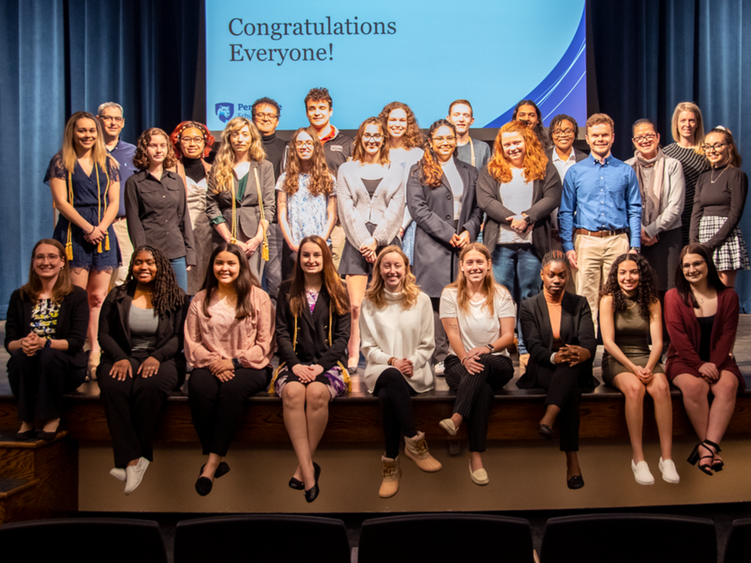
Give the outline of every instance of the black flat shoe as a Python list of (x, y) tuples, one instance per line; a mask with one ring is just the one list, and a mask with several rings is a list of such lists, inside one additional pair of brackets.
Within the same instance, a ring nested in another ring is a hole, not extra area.
[(55, 439), (62, 428), (62, 424), (59, 423), (55, 431), (49, 432), (45, 431), (41, 431), (37, 432), (37, 438), (41, 439), (41, 440), (50, 442)]
[(288, 486), (293, 489), (298, 490), (304, 490), (304, 482), (299, 480), (294, 477), (292, 477), (289, 481)]
[(36, 437), (37, 433), (35, 429), (32, 429), (27, 431), (21, 432), (17, 432), (15, 435), (15, 441), (23, 441), (32, 439)]
[(584, 481), (581, 475), (576, 475), (567, 480), (567, 484), (568, 488), (573, 490), (580, 489), (584, 487)]
[(540, 436), (547, 440), (552, 440), (554, 436), (553, 437), (553, 432), (551, 427), (546, 424), (540, 423), (537, 427), (537, 431)]
[(212, 491), (213, 483), (211, 479), (201, 476), (200, 476), (196, 482), (195, 485), (196, 492), (201, 496), (206, 496)]
[[(220, 478), (225, 475), (230, 471), (230, 467), (229, 466), (226, 462), (222, 461), (218, 466), (216, 471), (215, 472), (215, 477), (216, 479)], [(202, 466), (201, 472), (203, 472), (203, 468)]]
[(304, 491), (304, 495), (307, 502), (311, 503), (315, 501), (320, 491), (318, 483), (319, 477), (321, 472), (321, 468), (318, 464), (314, 462), (315, 478), (315, 485), (310, 489)]

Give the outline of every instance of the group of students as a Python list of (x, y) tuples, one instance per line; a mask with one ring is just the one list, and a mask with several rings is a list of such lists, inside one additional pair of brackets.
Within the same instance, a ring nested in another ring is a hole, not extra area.
[[(249, 396), (267, 388), (283, 398), (285, 422), (299, 462), (289, 483), (311, 503), (318, 494), (319, 467), (312, 459), (327, 422), (329, 401), (348, 390), (362, 351), (367, 364), (362, 377), (383, 408), (384, 444), (382, 498), (399, 490), (399, 441), (405, 436), (405, 455), (429, 473), (441, 469), (413, 421), (410, 396), (432, 389), (438, 361), (456, 398), (454, 414), (439, 424), (451, 436), (468, 423), (471, 481), (483, 486), (489, 479), (482, 462), (493, 395), (511, 380), (515, 371), (507, 349), (517, 340), (524, 367), (518, 386), (547, 389), (546, 409), (537, 431), (548, 439), (558, 417), (570, 489), (584, 486), (577, 458), (580, 390), (595, 387), (592, 368), (596, 346), (593, 310), (599, 307), (603, 343), (603, 379), (623, 391), (633, 451), (632, 467), (638, 483), (654, 482), (640, 446), (644, 390), (654, 396), (662, 449), (659, 466), (666, 481), (680, 480), (671, 457), (671, 416), (668, 378), (682, 389), (687, 412), (701, 441), (690, 458), (706, 473), (721, 470), (720, 442), (743, 380), (731, 354), (739, 312), (732, 267), (721, 256), (746, 250), (738, 227), (747, 185), (730, 131), (716, 128), (704, 138), (697, 106), (678, 107), (673, 121), (677, 144), (705, 152), (711, 168), (698, 177), (690, 230), (692, 243), (679, 252), (666, 282), (635, 249), (615, 259), (595, 303), (567, 289), (575, 258), (556, 250), (555, 209), (561, 204), (562, 182), (580, 155), (572, 147), (577, 128), (574, 118), (557, 116), (545, 138), (539, 109), (528, 99), (518, 104), (514, 120), (500, 128), (493, 150), (467, 137), (473, 114), (468, 100), (457, 100), (423, 137), (410, 107), (396, 101), (362, 123), (353, 143), (328, 122), (333, 105), (326, 89), (313, 89), (305, 99), (311, 126), (297, 131), (282, 150), (245, 117), (229, 120), (212, 165), (205, 162), (214, 139), (202, 123), (182, 122), (171, 135), (155, 127), (141, 134), (125, 189), (128, 230), (134, 249), (125, 282), (107, 293), (111, 272), (119, 265), (118, 240), (112, 227), (118, 208), (119, 170), (103, 143), (100, 121), (83, 111), (73, 115), (66, 126), (62, 151), (52, 158), (47, 177), (60, 217), (53, 239), (41, 240), (34, 248), (28, 283), (12, 294), (6, 329), (10, 382), (19, 406), (20, 438), (36, 436), (35, 419), (43, 423), (39, 437), (50, 440), (60, 431), (60, 396), (84, 381), (87, 363), (83, 348), (87, 334), (92, 348), (88, 362), (98, 378), (115, 451), (114, 476), (125, 481), (126, 494), (137, 488), (152, 457), (153, 430), (160, 407), (170, 391), (183, 383), (187, 362), (192, 368), (188, 384), (191, 412), (207, 461), (201, 468), (195, 490), (204, 496), (229, 469), (225, 457)], [(670, 238), (687, 193), (673, 163), (662, 160), (654, 125), (643, 120), (634, 125), (635, 171), (644, 204), (641, 238), (649, 247)], [(261, 287), (264, 263), (273, 254), (280, 258), (284, 281), (275, 291), (266, 275), (267, 294)], [(268, 99), (253, 106), (260, 124), (279, 117), (279, 106)], [(661, 297), (670, 345), (665, 375), (659, 363), (663, 341)], [(600, 139), (591, 143), (594, 162), (609, 162), (613, 122), (605, 154)], [(272, 224), (276, 220), (285, 244), (275, 248)], [(344, 233), (343, 245), (334, 241), (337, 219)], [(265, 155), (275, 149), (280, 174)], [(280, 366), (272, 375), (271, 360), (276, 351)]]

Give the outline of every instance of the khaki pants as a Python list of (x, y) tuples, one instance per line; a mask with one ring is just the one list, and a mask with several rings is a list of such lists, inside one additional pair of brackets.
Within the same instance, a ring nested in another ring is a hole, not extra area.
[(122, 260), (122, 265), (115, 271), (110, 283), (111, 287), (122, 285), (124, 283), (128, 273), (132, 254), (134, 249), (128, 233), (127, 221), (124, 219), (114, 221), (113, 226), (117, 238)]
[(338, 269), (346, 239), (345, 233), (340, 225), (336, 225), (332, 231), (330, 237), (332, 244), (332, 258), (336, 269)]
[(578, 269), (576, 279), (577, 293), (585, 297), (590, 305), (596, 334), (598, 329), (597, 315), (599, 302), (599, 292), (602, 284), (606, 279), (610, 271), (611, 266), (617, 257), (628, 252), (629, 248), (629, 238), (625, 232), (618, 235), (603, 238), (586, 235), (575, 234), (574, 247), (577, 255)]

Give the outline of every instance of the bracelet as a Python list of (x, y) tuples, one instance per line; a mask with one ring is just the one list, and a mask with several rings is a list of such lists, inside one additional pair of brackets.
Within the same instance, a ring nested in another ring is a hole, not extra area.
[(555, 361), (555, 358), (556, 352), (553, 352), (550, 357), (550, 362), (555, 365), (557, 365)]
[(389, 358), (388, 362), (387, 362), (389, 366), (393, 366), (393, 362), (397, 359), (396, 357), (392, 357), (390, 358)]
[(91, 231), (86, 235), (89, 236), (97, 229), (97, 228), (98, 227), (94, 226)]

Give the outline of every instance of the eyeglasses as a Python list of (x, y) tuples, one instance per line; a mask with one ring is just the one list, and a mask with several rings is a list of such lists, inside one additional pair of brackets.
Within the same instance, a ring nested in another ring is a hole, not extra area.
[(296, 141), (294, 145), (298, 148), (313, 148), (314, 146), (314, 142), (310, 140), (306, 141)]
[(553, 136), (557, 137), (570, 136), (574, 134), (574, 129), (570, 129), (560, 130), (560, 129), (553, 131)]
[(449, 143), (453, 143), (457, 140), (455, 136), (450, 136), (442, 137), (444, 136), (439, 136), (437, 137), (433, 137), (433, 141), (436, 143), (440, 144), (445, 142)]
[(254, 118), (263, 119), (267, 119), (272, 121), (278, 119), (278, 115), (273, 113), (270, 113), (258, 112), (254, 114), (253, 113)]
[(656, 134), (653, 133), (647, 134), (640, 136), (632, 138), (634, 142), (639, 143), (646, 142), (650, 142), (656, 138)]
[(190, 144), (192, 143), (197, 145), (199, 144), (203, 144), (204, 142), (204, 138), (202, 137), (181, 137), (180, 141), (186, 144)]
[(367, 134), (363, 134), (363, 140), (368, 141), (380, 141), (384, 138), (382, 134), (375, 135), (369, 134), (365, 133)]
[(682, 264), (682, 268), (684, 271), (688, 271), (693, 268), (694, 269), (698, 269), (705, 264), (706, 264), (706, 262), (702, 260), (703, 261), (699, 261), (691, 263)]
[(710, 151), (717, 152), (721, 151), (723, 147), (727, 146), (729, 144), (727, 143), (717, 143), (713, 145), (704, 144), (702, 145), (702, 149), (706, 152)]
[(46, 255), (42, 254), (38, 254), (34, 256), (34, 260), (38, 262), (43, 262), (46, 258), (48, 262), (52, 263), (56, 262), (62, 258), (59, 254), (50, 254)]
[(101, 116), (100, 114), (99, 118), (103, 121), (110, 122), (108, 121), (113, 121), (116, 123), (121, 123), (125, 120), (124, 119), (123, 117), (111, 116)]

